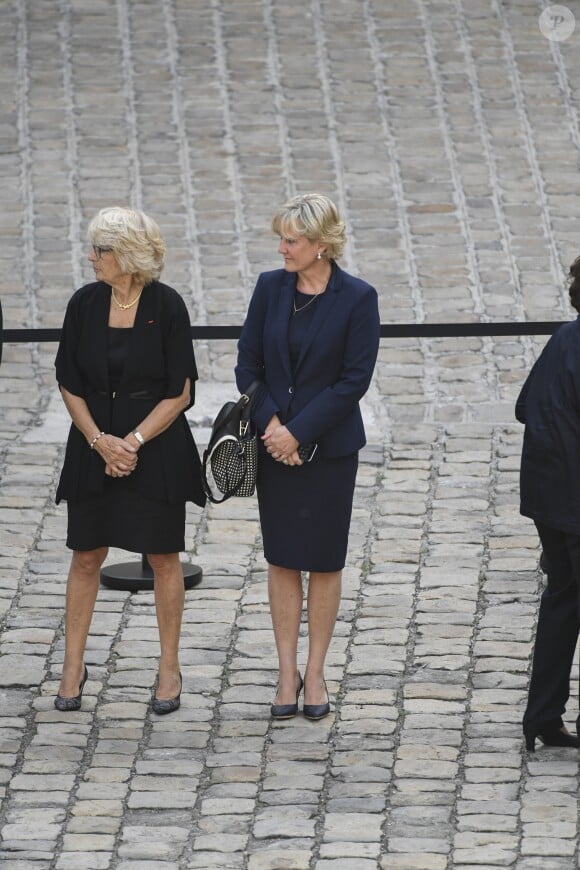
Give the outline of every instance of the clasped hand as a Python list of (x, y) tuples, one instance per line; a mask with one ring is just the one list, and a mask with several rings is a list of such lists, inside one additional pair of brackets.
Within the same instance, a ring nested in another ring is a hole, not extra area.
[(262, 438), (267, 452), (276, 460), (288, 465), (303, 465), (302, 461), (299, 457), (297, 452), (299, 443), (286, 427), (280, 423), (279, 419), (275, 416), (268, 425)]
[(107, 434), (99, 439), (95, 446), (105, 463), (105, 472), (108, 476), (115, 477), (122, 477), (130, 475), (134, 471), (138, 460), (136, 448), (125, 440), (116, 436)]

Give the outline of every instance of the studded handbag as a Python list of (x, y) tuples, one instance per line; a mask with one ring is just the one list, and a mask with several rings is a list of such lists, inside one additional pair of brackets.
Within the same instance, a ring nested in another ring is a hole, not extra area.
[(202, 466), (202, 482), (207, 498), (213, 503), (218, 504), (234, 496), (246, 497), (254, 495), (257, 476), (257, 435), (256, 428), (250, 417), (251, 401), (261, 382), (255, 381), (237, 401), (231, 401), (224, 404), (215, 418), (207, 447), (203, 453)]

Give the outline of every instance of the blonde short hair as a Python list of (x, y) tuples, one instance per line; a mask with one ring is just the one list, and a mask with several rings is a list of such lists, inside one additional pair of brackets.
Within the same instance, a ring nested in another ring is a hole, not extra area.
[(325, 255), (331, 260), (336, 260), (342, 255), (346, 239), (344, 222), (340, 218), (337, 208), (331, 199), (322, 194), (311, 193), (296, 196), (279, 208), (272, 219), (272, 231), (281, 236), (298, 235), (306, 236), (310, 241), (319, 241), (326, 245)]
[(160, 277), (164, 264), (166, 246), (161, 232), (155, 221), (139, 210), (125, 207), (116, 206), (101, 209), (93, 219), (88, 228), (88, 239), (93, 246), (112, 249), (114, 256), (121, 271), (132, 276), (144, 285)]

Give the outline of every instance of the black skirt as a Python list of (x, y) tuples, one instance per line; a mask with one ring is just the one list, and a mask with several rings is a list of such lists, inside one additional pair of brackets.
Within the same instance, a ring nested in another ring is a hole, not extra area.
[(288, 466), (273, 460), (260, 444), (257, 489), (264, 553), (267, 563), (286, 568), (304, 571), (333, 572), (341, 570), (345, 565), (356, 475), (358, 464), (358, 453), (335, 459), (322, 459), (316, 454), (311, 462), (298, 466)]
[(185, 503), (171, 504), (162, 501), (145, 498), (128, 487), (124, 478), (112, 478), (106, 477), (103, 493), (79, 502), (67, 502), (68, 514), (67, 547), (74, 550), (90, 550), (102, 547), (113, 547), (137, 553), (152, 554), (182, 552), (185, 548)]

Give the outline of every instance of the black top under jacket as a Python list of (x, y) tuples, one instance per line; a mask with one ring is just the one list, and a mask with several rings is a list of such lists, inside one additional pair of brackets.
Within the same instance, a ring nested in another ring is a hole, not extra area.
[[(61, 387), (85, 400), (97, 426), (104, 432), (124, 437), (139, 425), (161, 399), (180, 396), (187, 378), (191, 379), (191, 406), (194, 400), (197, 372), (192, 344), (190, 319), (183, 299), (174, 289), (155, 280), (143, 288), (129, 342), (129, 353), (119, 388), (113, 398), (108, 380), (108, 324), (111, 289), (105, 282), (90, 283), (76, 291), (68, 303), (55, 365), (57, 381)], [(146, 497), (172, 503), (192, 501), (203, 507), (205, 499), (201, 483), (199, 455), (185, 415), (181, 413), (170, 427), (140, 448), (138, 466), (126, 479), (129, 486)], [(102, 492), (105, 478), (105, 464), (96, 450), (91, 450), (83, 434), (72, 424), (70, 428), (62, 472), (55, 500), (80, 501)]]
[(549, 340), (533, 367), (516, 402), (516, 417), (525, 427), (520, 476), (521, 513), (547, 526), (572, 534), (580, 534), (580, 318), (559, 328)]

